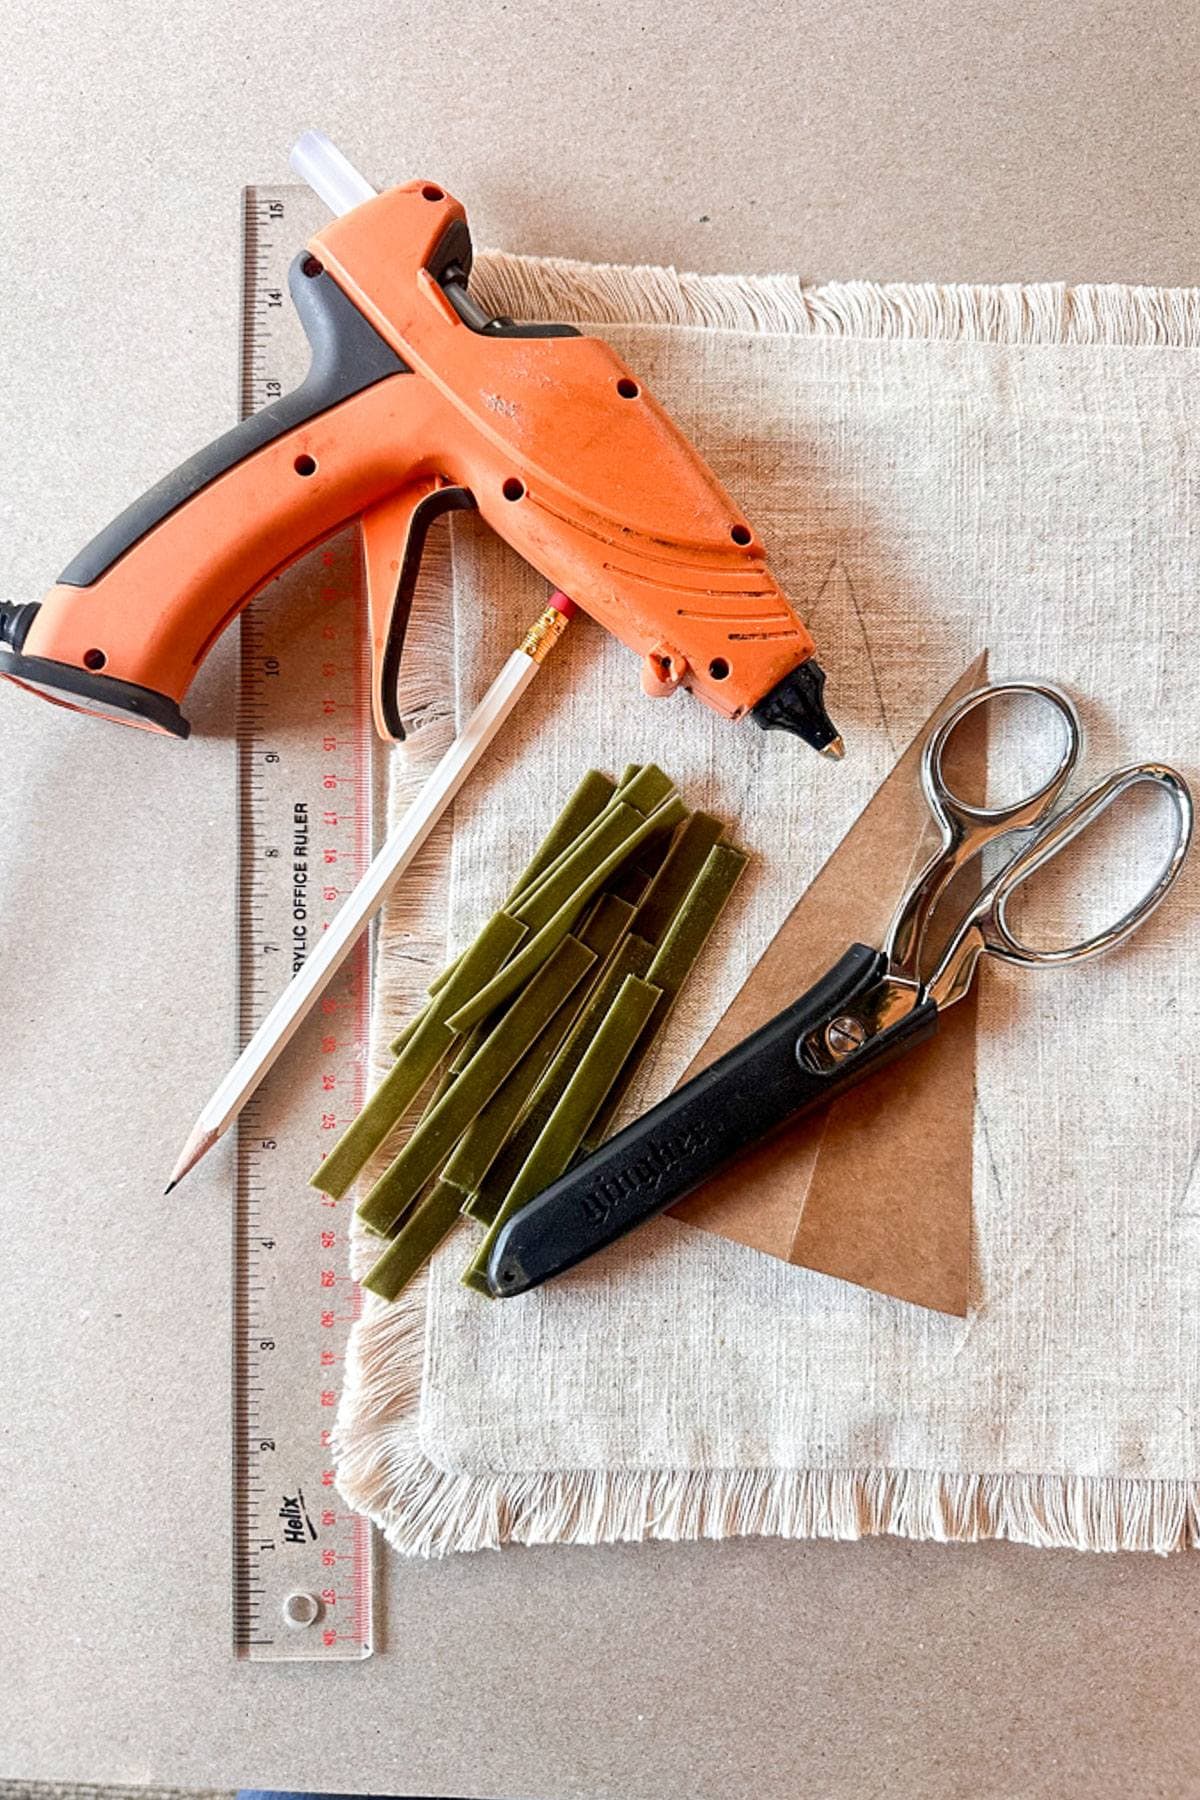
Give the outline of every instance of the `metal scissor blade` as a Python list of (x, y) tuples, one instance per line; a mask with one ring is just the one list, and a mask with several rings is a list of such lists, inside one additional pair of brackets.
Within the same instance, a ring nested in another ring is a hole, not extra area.
[[(963, 879), (973, 881), (973, 889), (963, 896), (970, 904), (982, 883), (982, 874), (975, 868), (964, 878), (962, 871), (973, 857), (961, 855), (961, 832), (929, 807), (924, 829), (917, 834), (905, 883), (882, 942), (892, 974), (919, 985), (936, 961), (937, 946), (928, 939), (935, 913), (952, 886), (960, 893)], [(954, 781), (959, 790), (983, 791), (987, 768), (986, 711), (977, 708), (953, 735)], [(986, 651), (975, 661), (928, 717), (920, 737), (920, 776), (916, 784), (920, 791), (931, 739), (942, 723), (969, 695), (980, 690), (986, 667)]]

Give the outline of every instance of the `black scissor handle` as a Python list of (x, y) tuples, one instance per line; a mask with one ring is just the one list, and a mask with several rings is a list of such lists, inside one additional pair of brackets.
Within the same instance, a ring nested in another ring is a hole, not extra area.
[(804, 1041), (844, 1013), (853, 1013), (854, 1002), (884, 976), (887, 961), (880, 951), (856, 944), (800, 999), (566, 1173), (512, 1217), (499, 1231), (489, 1262), (488, 1279), (494, 1293), (505, 1298), (528, 1290), (578, 1263), (684, 1197), (747, 1148), (803, 1112), (824, 1103), (905, 1048), (929, 1036), (936, 1027), (937, 1007), (924, 1000), (898, 1023), (878, 1033), (839, 1064), (821, 1072), (800, 1060)]

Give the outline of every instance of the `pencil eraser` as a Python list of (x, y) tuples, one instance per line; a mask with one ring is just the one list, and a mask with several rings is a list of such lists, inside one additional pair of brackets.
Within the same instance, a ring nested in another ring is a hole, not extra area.
[(578, 609), (576, 603), (560, 591), (556, 590), (549, 597), (548, 605), (561, 613), (568, 618), (573, 617)]

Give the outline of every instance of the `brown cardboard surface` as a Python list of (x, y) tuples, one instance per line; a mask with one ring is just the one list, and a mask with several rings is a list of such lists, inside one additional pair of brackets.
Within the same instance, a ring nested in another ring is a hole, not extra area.
[[(961, 1316), (966, 1312), (970, 1264), (976, 1006), (973, 988), (941, 1024), (936, 1041), (909, 1053), (848, 1095), (759, 1143), (673, 1210), (672, 1216), (753, 1249), (924, 1306)], [(938, 712), (934, 713), (800, 899), (680, 1080), (687, 1082), (778, 1013), (780, 995), (798, 996), (824, 974), (852, 942), (880, 945), (899, 899), (937, 840), (920, 780), (921, 753)], [(960, 792), (979, 792), (987, 755), (980, 710), (953, 736)], [(944, 697), (947, 704), (986, 680), (986, 653), (981, 653)], [(971, 746), (963, 743), (969, 725), (976, 725)]]
[[(0, 1774), (51, 1779), (251, 1783), (416, 1793), (728, 1800), (729, 1796), (1188, 1795), (1200, 1788), (1195, 1712), (1196, 1562), (982, 1547), (745, 1543), (525, 1552), (385, 1569), (385, 1646), (372, 1661), (335, 1670), (236, 1665), (228, 1658), (228, 1151), (216, 1151), (179, 1208), (161, 1206), (162, 1169), (227, 1060), (234, 1034), (232, 660), (224, 648), (199, 681), (187, 746), (106, 729), (0, 693), (0, 925), (4, 1062), (0, 1173), (6, 1308), (0, 1343), (0, 1470), (9, 1603), (0, 1657)], [(536, 252), (833, 276), (1194, 280), (1200, 212), (1200, 113), (1194, 104), (1200, 13), (1188, 0), (939, 5), (820, 0), (789, 8), (725, 1), (428, 6), (343, 0), (304, 10), (273, 0), (21, 4), (0, 0), (6, 100), (0, 132), (5, 258), (0, 499), (6, 597), (35, 597), (96, 528), (178, 460), (230, 423), (235, 407), (240, 185), (285, 179), (286, 143), (319, 122), (373, 173), (428, 174), (468, 197), (481, 240)]]

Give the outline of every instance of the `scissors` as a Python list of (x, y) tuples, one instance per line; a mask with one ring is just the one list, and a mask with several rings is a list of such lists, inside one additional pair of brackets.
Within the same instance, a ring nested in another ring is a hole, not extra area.
[[(898, 904), (881, 949), (855, 943), (826, 975), (792, 1005), (575, 1166), (515, 1214), (499, 1231), (488, 1265), (492, 1293), (505, 1298), (526, 1291), (580, 1262), (678, 1201), (749, 1146), (806, 1111), (825, 1104), (890, 1060), (933, 1035), (942, 1011), (966, 995), (981, 955), (1031, 967), (1077, 962), (1121, 943), (1155, 910), (1176, 880), (1188, 851), (1194, 822), (1190, 791), (1182, 776), (1166, 765), (1147, 762), (1124, 767), (1101, 778), (1070, 805), (1057, 806), (1082, 748), (1082, 727), (1070, 696), (1046, 682), (1004, 681), (977, 688), (948, 707), (934, 723), (923, 750), (920, 778), (940, 842)], [(1157, 788), (1173, 803), (1173, 835), (1165, 864), (1141, 898), (1113, 923), (1067, 947), (1035, 948), (1017, 936), (1007, 913), (1015, 892), (1130, 789)], [(1007, 696), (1031, 696), (1058, 711), (1064, 744), (1056, 767), (1041, 787), (1007, 806), (970, 805), (952, 791), (942, 766), (950, 740), (969, 714)], [(930, 950), (930, 927), (939, 902), (960, 870), (1000, 837), (1027, 834), (966, 908), (935, 959)]]

